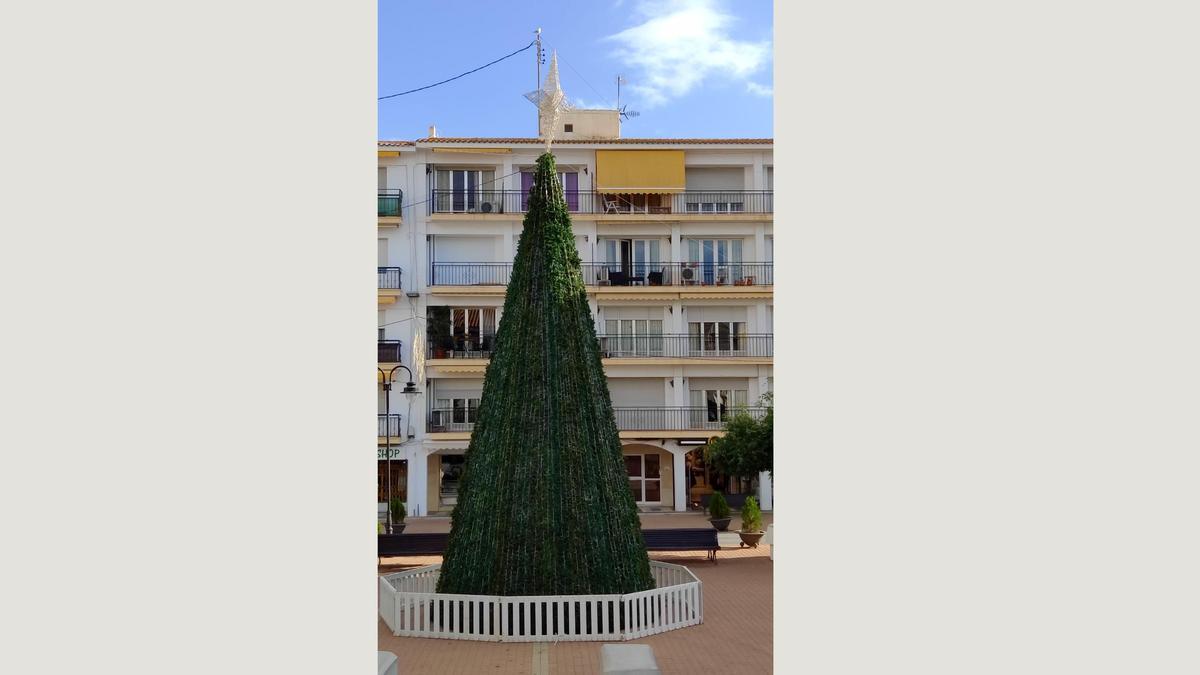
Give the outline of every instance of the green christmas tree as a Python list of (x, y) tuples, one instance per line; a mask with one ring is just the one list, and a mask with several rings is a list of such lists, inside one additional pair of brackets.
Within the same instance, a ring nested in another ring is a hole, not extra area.
[(477, 420), (468, 450), (437, 590), (443, 593), (494, 595), (556, 595), (629, 593), (653, 588), (649, 562), (621, 454), (620, 442), (569, 218), (553, 156), (545, 152), (539, 158), (492, 359), (487, 369)]

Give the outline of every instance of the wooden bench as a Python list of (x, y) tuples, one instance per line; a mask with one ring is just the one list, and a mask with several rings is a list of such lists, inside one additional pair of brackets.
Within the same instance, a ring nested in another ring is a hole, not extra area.
[(642, 530), (646, 545), (648, 551), (696, 551), (701, 550), (708, 551), (708, 559), (716, 564), (716, 554), (720, 547), (717, 538), (717, 530), (711, 527), (706, 528), (650, 529)]
[[(717, 540), (717, 530), (711, 528), (642, 529), (647, 551), (708, 551), (708, 560), (716, 562), (716, 553), (720, 547)], [(378, 558), (395, 557), (441, 555), (445, 553), (449, 533), (411, 533), (407, 534), (378, 535)]]

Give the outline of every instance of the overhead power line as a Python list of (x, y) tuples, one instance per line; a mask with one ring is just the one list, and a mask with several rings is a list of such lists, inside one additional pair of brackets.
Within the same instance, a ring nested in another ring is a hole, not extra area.
[(500, 58), (476, 68), (458, 75), (439, 82), (422, 87), (402, 92), (379, 97), (378, 100), (383, 100), (401, 96), (421, 91), (450, 82), (468, 75), (500, 62), (526, 50), (530, 48), (536, 43), (536, 39), (525, 46)]

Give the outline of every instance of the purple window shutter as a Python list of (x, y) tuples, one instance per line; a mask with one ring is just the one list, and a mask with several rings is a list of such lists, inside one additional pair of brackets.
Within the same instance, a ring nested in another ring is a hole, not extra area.
[(565, 173), (565, 196), (569, 211), (573, 212), (578, 211), (579, 207), (578, 180), (578, 173)]
[(521, 172), (521, 190), (522, 194), (521, 199), (521, 211), (528, 211), (528, 206), (529, 192), (533, 185), (533, 172)]

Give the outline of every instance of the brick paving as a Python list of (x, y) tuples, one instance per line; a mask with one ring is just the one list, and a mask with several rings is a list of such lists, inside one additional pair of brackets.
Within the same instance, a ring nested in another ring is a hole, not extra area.
[[(651, 645), (663, 675), (677, 675), (713, 672), (756, 674), (772, 672), (772, 617), (773, 563), (769, 558), (770, 547), (763, 545), (756, 549), (731, 548), (723, 535), (717, 564), (706, 562), (704, 553), (676, 552), (652, 552), (651, 559), (687, 566), (703, 582), (705, 623), (630, 642)], [(403, 674), (454, 675), (591, 675), (600, 673), (600, 642), (524, 643), (491, 643), (392, 636), (382, 619), (378, 621), (379, 650), (396, 653)], [(643, 528), (707, 526), (701, 514), (642, 514)], [(442, 561), (440, 556), (387, 559), (377, 570), (382, 574)], [(410, 518), (406, 532), (448, 531), (448, 519)], [(764, 514), (764, 524), (770, 523), (770, 514)], [(740, 524), (735, 513), (732, 529)]]

